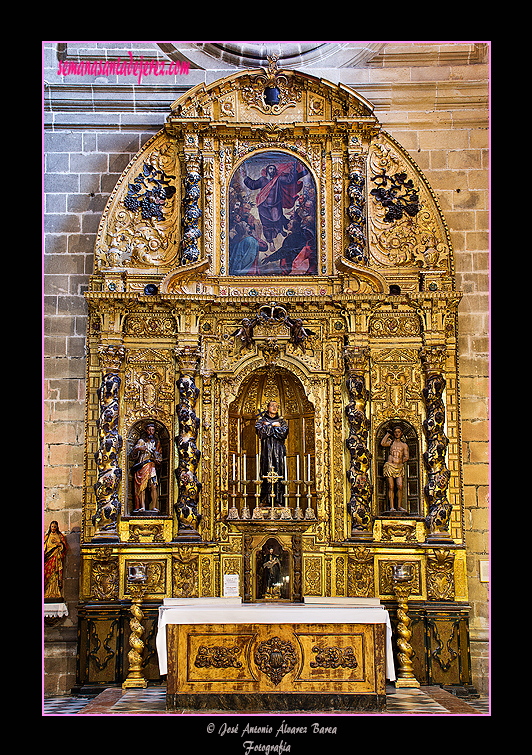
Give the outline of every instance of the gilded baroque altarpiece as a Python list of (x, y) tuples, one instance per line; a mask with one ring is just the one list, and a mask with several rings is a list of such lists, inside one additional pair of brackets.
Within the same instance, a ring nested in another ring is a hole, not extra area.
[[(190, 90), (173, 104), (164, 126), (131, 161), (112, 193), (99, 225), (88, 302), (86, 439), (80, 604), (79, 683), (99, 685), (123, 679), (130, 567), (145, 567), (148, 629), (145, 674), (158, 678), (153, 646), (157, 608), (164, 598), (223, 596), (227, 576), (235, 574), (243, 601), (284, 600), (299, 602), (306, 596), (378, 597), (394, 614), (393, 566), (411, 564), (414, 576), (411, 598), (415, 673), (428, 683), (468, 684), (469, 680), (466, 571), (462, 497), (457, 312), (461, 294), (455, 290), (452, 247), (447, 227), (433, 191), (410, 155), (379, 125), (371, 104), (347, 87), (291, 71), (279, 71), (273, 59), (269, 68), (246, 71)], [(272, 400), (289, 426), (281, 482), (265, 482), (255, 422)], [(399, 482), (386, 474), (389, 447), (382, 443), (396, 433), (405, 449)], [(275, 591), (264, 580), (269, 552), (278, 558), (284, 584)], [(282, 484), (282, 506), (270, 495), (274, 485)]]

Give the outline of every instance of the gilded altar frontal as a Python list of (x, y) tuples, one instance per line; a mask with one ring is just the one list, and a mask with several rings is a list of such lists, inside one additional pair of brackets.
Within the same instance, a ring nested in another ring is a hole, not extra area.
[(455, 252), (445, 214), (431, 185), (409, 151), (383, 127), (372, 103), (352, 88), (286, 68), (272, 55), (265, 66), (241, 70), (189, 89), (171, 104), (162, 128), (143, 144), (112, 189), (97, 229), (93, 271), (85, 297), (87, 308), (85, 435), (81, 534), (77, 685), (80, 689), (121, 685), (126, 678), (130, 612), (137, 569), (145, 576), (143, 674), (149, 684), (160, 681), (155, 644), (158, 609), (164, 600), (239, 595), (244, 603), (302, 603), (309, 597), (377, 598), (388, 608), (394, 629), (399, 619), (394, 574), (403, 567), (412, 577), (409, 601), (413, 671), (419, 683), (464, 689), (473, 685), (469, 633), (470, 613), (464, 504), (458, 312), (464, 294), (456, 285)]

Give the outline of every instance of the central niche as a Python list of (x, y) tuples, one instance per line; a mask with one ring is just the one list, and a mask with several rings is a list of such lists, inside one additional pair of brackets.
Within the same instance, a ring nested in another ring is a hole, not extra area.
[[(289, 431), (285, 443), (288, 486), (288, 507), (303, 506), (303, 492), (307, 492), (306, 486), (298, 485), (296, 481), (315, 480), (315, 447), (314, 406), (307, 398), (301, 381), (288, 370), (274, 365), (255, 370), (244, 382), (237, 397), (229, 406), (229, 471), (233, 479), (257, 480), (260, 463), (260, 442), (255, 429), (258, 414), (266, 409), (270, 401), (275, 401), (278, 405), (279, 415), (288, 422)], [(247, 490), (247, 506), (251, 509), (255, 506), (254, 489), (250, 484)], [(315, 497), (314, 483), (310, 487), (311, 496)], [(295, 498), (301, 493), (301, 501)]]
[(299, 159), (293, 155), (279, 151), (266, 151), (254, 155), (242, 161), (233, 174), (229, 188), (228, 199), (229, 275), (247, 276), (316, 275), (318, 267), (317, 230), (317, 197), (315, 180), (309, 168)]

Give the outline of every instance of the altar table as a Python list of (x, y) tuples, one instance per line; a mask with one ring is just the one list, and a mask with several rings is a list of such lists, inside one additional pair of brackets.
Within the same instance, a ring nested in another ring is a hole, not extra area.
[(167, 599), (160, 608), (156, 643), (161, 674), (167, 674), (167, 708), (216, 708), (236, 710), (374, 710), (384, 708), (386, 679), (395, 680), (391, 639), (391, 626), (388, 612), (376, 601), (365, 603), (348, 599), (300, 604), (265, 603), (243, 604), (240, 598), (214, 598), (210, 599)]

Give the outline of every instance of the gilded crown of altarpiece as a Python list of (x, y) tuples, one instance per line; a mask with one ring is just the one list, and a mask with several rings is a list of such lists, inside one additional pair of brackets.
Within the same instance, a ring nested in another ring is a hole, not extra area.
[[(392, 571), (396, 564), (410, 564), (415, 574), (411, 600), (418, 675), (432, 683), (467, 683), (467, 600), (462, 498), (456, 323), (460, 293), (455, 290), (452, 242), (433, 191), (409, 154), (381, 128), (370, 103), (346, 87), (277, 67), (273, 58), (268, 68), (242, 72), (190, 90), (173, 104), (164, 126), (134, 157), (115, 187), (100, 222), (95, 249), (95, 268), (86, 297), (89, 309), (85, 472), (80, 615), (87, 639), (81, 642), (80, 680), (100, 684), (121, 673), (120, 627), (129, 594), (128, 569), (142, 564), (148, 579), (146, 599), (155, 609), (165, 597), (222, 596), (228, 575), (236, 575), (242, 600), (301, 600), (306, 596), (379, 597), (393, 609)], [(157, 675), (154, 652), (147, 659), (145, 673)]]

